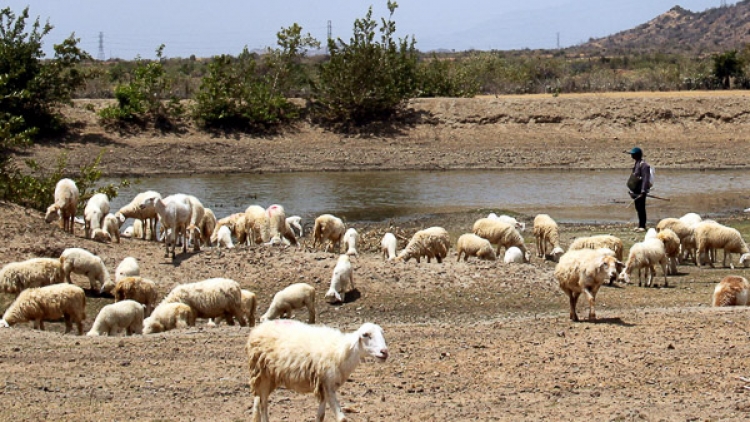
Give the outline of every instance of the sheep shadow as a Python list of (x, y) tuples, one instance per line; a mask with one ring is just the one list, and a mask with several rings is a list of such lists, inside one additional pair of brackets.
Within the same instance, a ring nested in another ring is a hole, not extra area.
[(356, 301), (361, 298), (361, 292), (356, 288), (355, 288), (343, 294), (343, 301), (338, 303), (334, 303), (331, 305), (336, 306), (342, 306), (345, 304), (352, 303)]
[(636, 324), (624, 322), (620, 317), (614, 317), (612, 318), (598, 318), (594, 320), (586, 320), (584, 321), (593, 324), (604, 324), (620, 326), (625, 327), (634, 327)]
[(101, 293), (99, 290), (95, 289), (85, 289), (84, 287), (85, 296), (88, 298), (101, 299), (99, 298), (110, 299), (114, 299), (114, 297), (111, 293), (107, 292)]
[(182, 262), (186, 261), (190, 259), (194, 256), (199, 254), (202, 252), (197, 252), (189, 251), (186, 253), (181, 252), (177, 252), (174, 258), (165, 257), (164, 260), (171, 260), (168, 262), (161, 262), (160, 265), (170, 265), (174, 267), (179, 267), (182, 263)]

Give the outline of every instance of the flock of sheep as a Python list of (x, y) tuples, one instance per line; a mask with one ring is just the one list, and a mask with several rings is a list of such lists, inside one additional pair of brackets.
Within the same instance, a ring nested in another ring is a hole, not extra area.
[[(64, 319), (67, 334), (75, 322), (79, 335), (83, 333), (82, 322), (85, 318), (85, 291), (71, 283), (70, 273), (86, 275), (93, 290), (112, 293), (116, 302), (102, 307), (88, 335), (149, 334), (195, 325), (196, 318), (207, 318), (211, 326), (226, 320), (228, 325), (255, 326), (256, 296), (231, 279), (216, 278), (175, 286), (159, 303), (155, 282), (141, 276), (137, 260), (129, 256), (118, 265), (113, 281), (102, 259), (82, 248), (67, 248), (58, 259), (42, 257), (5, 265), (0, 271), (0, 291), (17, 295), (0, 320), (0, 326), (7, 327), (32, 320), (35, 328), (43, 329), (44, 321)], [(315, 323), (315, 288), (305, 283), (296, 283), (276, 293), (266, 313), (260, 317), (261, 324), (251, 330), (246, 348), (250, 364), (250, 383), (254, 397), (254, 420), (268, 420), (268, 395), (280, 385), (302, 393), (313, 392), (320, 402), (316, 420), (322, 420), (327, 404), (341, 421), (344, 417), (334, 393), (365, 355), (384, 360), (389, 356), (382, 328), (369, 322), (347, 335), (331, 328), (309, 325), (286, 319), (294, 309), (308, 309), (308, 323)], [(677, 262), (692, 259), (699, 267), (705, 262), (713, 267), (718, 249), (724, 249), (724, 265), (733, 252), (741, 254), (739, 264), (750, 265), (750, 251), (738, 231), (692, 213), (679, 218), (665, 218), (640, 241), (630, 248), (627, 261), (623, 263), (623, 242), (615, 236), (603, 235), (574, 239), (566, 253), (560, 243), (559, 227), (548, 214), (536, 215), (533, 225), (537, 256), (557, 262), (553, 275), (570, 300), (570, 320), (578, 321), (575, 304), (583, 293), (589, 302), (589, 319), (595, 319), (595, 296), (604, 282), (630, 281), (637, 269), (639, 285), (652, 286), (658, 264), (667, 286), (667, 275), (676, 273)], [(265, 209), (256, 205), (220, 220), (194, 196), (178, 194), (164, 197), (152, 190), (140, 194), (113, 215), (106, 195), (96, 193), (85, 205), (83, 220), (85, 237), (101, 241), (119, 242), (121, 225), (131, 217), (135, 222), (123, 235), (164, 241), (166, 257), (174, 259), (179, 242), (184, 254), (191, 245), (196, 252), (204, 245), (231, 248), (236, 244), (299, 246), (298, 238), (304, 235), (299, 216), (287, 218), (283, 207), (275, 204)], [(527, 263), (531, 258), (521, 234), (526, 225), (511, 217), (492, 214), (475, 222), (471, 232), (460, 236), (456, 244), (457, 260), (473, 258), (496, 261), (501, 255), (506, 263)], [(343, 242), (347, 251), (339, 256), (325, 298), (330, 303), (343, 302), (347, 292), (355, 288), (350, 256), (357, 256), (358, 232), (333, 215), (325, 214), (316, 218), (312, 234), (313, 245), (337, 252)], [(443, 262), (451, 246), (448, 231), (438, 226), (416, 232), (399, 254), (395, 234), (387, 233), (380, 242), (385, 260), (396, 262), (425, 259)], [(49, 223), (60, 220), (64, 231), (73, 232), (79, 193), (73, 181), (64, 178), (57, 184), (54, 203), (48, 209), (44, 220)], [(750, 283), (742, 277), (728, 276), (716, 287), (713, 306), (746, 305), (750, 296)]]

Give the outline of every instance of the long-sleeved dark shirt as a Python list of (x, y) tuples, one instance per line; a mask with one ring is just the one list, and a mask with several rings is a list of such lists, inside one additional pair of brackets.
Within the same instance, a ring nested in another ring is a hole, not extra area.
[(635, 175), (641, 178), (640, 188), (634, 193), (638, 194), (643, 193), (648, 193), (651, 182), (651, 176), (650, 165), (642, 159), (635, 162), (632, 172)]

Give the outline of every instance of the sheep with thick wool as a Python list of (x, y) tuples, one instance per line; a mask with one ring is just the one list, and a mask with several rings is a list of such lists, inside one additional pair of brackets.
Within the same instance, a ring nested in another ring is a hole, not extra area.
[[(257, 300), (256, 295), (252, 292), (248, 290), (242, 289), (241, 292), (242, 312), (246, 319), (249, 327), (255, 326), (255, 318), (257, 307)], [(222, 316), (220, 316), (215, 319), (210, 319), (208, 325), (215, 326), (221, 322), (225, 318)]]
[(248, 244), (253, 243), (257, 245), (270, 241), (268, 215), (263, 207), (256, 205), (250, 205), (245, 209), (243, 221), (243, 228)]
[[(534, 220), (533, 233), (536, 241), (537, 251), (537, 257), (544, 258), (549, 255), (552, 261), (557, 262), (564, 252), (559, 241), (559, 228), (556, 222), (547, 214), (538, 214)], [(550, 244), (550, 248), (546, 247)]]
[(188, 241), (193, 244), (193, 252), (199, 252), (201, 244), (201, 223), (205, 215), (205, 208), (199, 199), (192, 195), (185, 195), (191, 206), (191, 213), (188, 226), (187, 227), (187, 237), (184, 238), (186, 242)]
[(106, 194), (102, 193), (95, 194), (88, 200), (84, 209), (84, 232), (86, 238), (92, 238), (91, 235), (94, 230), (102, 228), (105, 216), (109, 213), (110, 209), (109, 199)]
[(192, 206), (192, 202), (186, 195), (180, 194), (174, 194), (163, 199), (155, 197), (150, 197), (146, 199), (141, 203), (140, 207), (145, 210), (153, 206), (156, 210), (162, 227), (165, 231), (167, 235), (165, 242), (165, 257), (169, 257), (171, 244), (171, 256), (174, 260), (177, 240), (177, 236), (181, 236), (183, 240), (183, 253), (187, 253), (187, 229), (193, 215)]
[(133, 300), (125, 300), (104, 306), (98, 314), (87, 336), (114, 336), (124, 329), (127, 336), (142, 333), (145, 306)]
[(656, 238), (662, 241), (664, 245), (666, 255), (668, 262), (669, 275), (677, 275), (677, 267), (680, 251), (680, 238), (670, 229), (666, 228), (656, 233)]
[(68, 283), (72, 284), (71, 273), (85, 275), (89, 280), (91, 289), (98, 291), (106, 284), (110, 281), (110, 276), (105, 264), (101, 258), (82, 248), (68, 248), (64, 250), (59, 259), (65, 279)]
[(676, 218), (664, 218), (657, 223), (656, 230), (658, 232), (664, 229), (670, 229), (679, 237), (682, 250), (685, 255), (685, 258), (689, 257), (691, 253), (695, 254), (695, 245), (694, 230), (695, 224), (688, 224), (680, 219)]
[(145, 307), (146, 316), (150, 315), (154, 308), (158, 297), (158, 293), (156, 287), (156, 283), (151, 280), (137, 276), (125, 277), (117, 282), (113, 290), (113, 294), (116, 303), (123, 300), (133, 300), (144, 305)]
[(291, 317), (291, 312), (296, 309), (300, 309), (304, 307), (308, 308), (308, 323), (313, 324), (316, 318), (315, 305), (315, 288), (309, 284), (303, 283), (295, 283), (276, 293), (266, 313), (259, 318), (261, 322), (273, 319)]
[(334, 268), (330, 286), (325, 296), (326, 301), (330, 303), (341, 303), (347, 291), (354, 289), (353, 280), (353, 271), (349, 256), (350, 255), (344, 254), (339, 256), (336, 266)]
[(476, 221), (473, 226), (473, 233), (488, 240), (493, 244), (497, 244), (496, 255), (499, 255), (501, 248), (508, 248), (512, 246), (517, 246), (526, 256), (526, 248), (523, 238), (513, 225), (489, 218), (483, 218)]
[(359, 234), (355, 228), (349, 228), (345, 233), (343, 238), (343, 242), (347, 245), (347, 250), (344, 254), (352, 256), (350, 255), (359, 256), (356, 248), (356, 244), (359, 238)]
[(488, 240), (471, 233), (466, 233), (459, 237), (456, 244), (457, 254), (457, 262), (460, 261), (463, 253), (464, 261), (468, 261), (469, 256), (473, 256), (483, 260), (496, 260), (496, 254), (494, 248)]
[(569, 245), (569, 251), (585, 249), (592, 249), (594, 250), (602, 248), (607, 248), (613, 251), (617, 260), (622, 261), (623, 257), (623, 243), (621, 239), (615, 236), (609, 235), (596, 235), (594, 236), (577, 238)]
[(666, 249), (662, 240), (652, 238), (634, 244), (630, 249), (627, 262), (619, 278), (626, 283), (631, 283), (632, 273), (638, 269), (638, 286), (642, 285), (641, 269), (645, 269), (646, 280), (643, 285), (650, 287), (656, 274), (655, 265), (659, 265), (662, 269), (664, 276), (664, 287), (668, 287), (667, 274), (667, 262)]
[(529, 255), (527, 251), (525, 255), (518, 247), (512, 246), (506, 250), (503, 260), (504, 263), (524, 263), (529, 261)]
[(80, 195), (79, 190), (73, 180), (65, 178), (57, 182), (54, 193), (54, 203), (47, 208), (45, 216), (45, 222), (49, 224), (60, 218), (63, 230), (70, 233), (74, 233), (74, 220)]
[(405, 247), (393, 261), (402, 261), (407, 262), (410, 258), (415, 258), (418, 264), (422, 257), (426, 255), (428, 263), (434, 258), (440, 263), (447, 256), (450, 245), (450, 240), (448, 232), (443, 227), (433, 227), (416, 232)]
[(269, 422), (268, 407), (270, 394), (278, 387), (301, 393), (314, 393), (319, 403), (316, 416), (316, 422), (323, 422), (327, 404), (338, 422), (347, 421), (337, 399), (336, 391), (349, 377), (361, 360), (368, 355), (383, 363), (388, 358), (389, 353), (382, 328), (374, 323), (364, 323), (355, 332), (343, 333), (330, 327), (309, 325), (296, 321), (276, 321), (264, 322), (252, 330), (246, 344), (246, 351), (249, 362), (250, 379), (249, 384), (254, 397), (252, 421), (257, 422)]
[(568, 295), (570, 304), (570, 320), (579, 321), (576, 311), (576, 307), (578, 299), (582, 293), (586, 295), (589, 303), (589, 320), (594, 320), (596, 316), (595, 311), (595, 298), (599, 289), (608, 279), (611, 283), (617, 276), (618, 260), (601, 249), (582, 249), (578, 250), (570, 250), (562, 256), (555, 268), (554, 274), (559, 283), (560, 288)]
[(297, 241), (293, 231), (286, 221), (286, 215), (283, 206), (274, 203), (265, 210), (267, 216), (266, 225), (263, 230), (265, 234), (262, 236), (263, 242), (280, 242), (283, 237), (285, 239), (293, 245), (297, 245)]
[(140, 275), (140, 267), (135, 257), (125, 257), (116, 268), (115, 273), (114, 281), (105, 282), (100, 289), (100, 293), (104, 293), (111, 292), (114, 288), (116, 283), (126, 277), (134, 277)]
[(25, 261), (8, 263), (0, 270), (0, 291), (17, 295), (22, 291), (29, 288), (45, 286), (64, 282), (64, 274), (59, 259), (49, 258), (33, 258)]
[(214, 212), (209, 208), (204, 208), (204, 215), (200, 222), (198, 229), (199, 229), (200, 235), (201, 243), (210, 246), (212, 246), (211, 236), (216, 226), (217, 220)]
[[(147, 199), (152, 198), (162, 199), (162, 195), (155, 191), (147, 191), (137, 194), (129, 204), (121, 208), (115, 215), (118, 219), (120, 226), (129, 218), (135, 219), (133, 224), (134, 230), (134, 237), (139, 238), (146, 239), (147, 230), (150, 240), (156, 240), (156, 223), (158, 218), (158, 214), (152, 201), (149, 205), (143, 207), (141, 206)], [(136, 221), (141, 229), (140, 233), (136, 228)]]
[(175, 329), (181, 329), (190, 326), (195, 326), (195, 314), (190, 306), (183, 303), (162, 303), (155, 308), (151, 315), (144, 319), (143, 324), (143, 334), (150, 334), (163, 332)]
[(223, 315), (229, 325), (234, 325), (234, 317), (239, 321), (240, 326), (244, 327), (246, 323), (242, 310), (241, 291), (239, 284), (234, 280), (223, 278), (214, 278), (196, 282), (177, 285), (159, 304), (176, 303), (183, 303), (191, 307), (197, 318), (216, 318)]
[(44, 321), (52, 321), (64, 319), (66, 334), (72, 330), (72, 323), (76, 324), (79, 336), (83, 334), (82, 321), (86, 318), (85, 311), (86, 298), (83, 289), (77, 286), (63, 283), (23, 290), (14, 301), (6, 310), (0, 323), (0, 327), (10, 327), (19, 323), (33, 321), (34, 327), (44, 331)]
[(729, 275), (725, 277), (717, 284), (712, 297), (712, 304), (714, 307), (735, 306), (747, 306), (750, 299), (750, 283), (745, 277)]
[[(700, 267), (708, 251), (712, 249), (724, 249), (723, 267), (727, 267), (727, 259), (728, 257), (731, 265), (731, 253), (737, 253), (741, 254), (739, 263), (746, 267), (750, 265), (750, 250), (740, 234), (736, 229), (716, 223), (703, 221), (695, 226), (694, 232), (697, 248), (697, 265)], [(713, 264), (709, 259), (709, 265), (713, 268)]]
[(393, 233), (386, 233), (381, 241), (381, 251), (385, 259), (390, 261), (396, 259), (396, 252), (398, 243), (396, 237)]
[(226, 226), (237, 240), (238, 244), (244, 244), (248, 242), (248, 234), (246, 230), (246, 218), (244, 213), (236, 213), (217, 220), (215, 227), (210, 239), (213, 244), (218, 241), (220, 227)]
[(317, 217), (315, 220), (313, 232), (313, 244), (312, 246), (314, 249), (317, 243), (321, 244), (325, 243), (324, 252), (328, 251), (329, 246), (331, 247), (332, 251), (338, 253), (340, 250), (340, 243), (346, 231), (346, 227), (341, 219), (330, 214), (324, 214)]

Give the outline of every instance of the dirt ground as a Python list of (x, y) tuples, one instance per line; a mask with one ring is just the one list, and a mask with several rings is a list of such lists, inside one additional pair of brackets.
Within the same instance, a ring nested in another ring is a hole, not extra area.
[[(554, 264), (534, 256), (529, 264), (475, 261), (457, 262), (453, 249), (445, 263), (386, 263), (376, 248), (384, 231), (393, 230), (405, 239), (417, 229), (439, 224), (455, 235), (469, 231), (479, 213), (426, 215), (394, 229), (378, 223), (361, 226), (360, 256), (353, 258), (356, 290), (349, 293), (345, 304), (334, 306), (323, 301), (337, 255), (312, 249), (309, 235), (303, 239), (303, 249), (208, 249), (164, 259), (163, 245), (129, 238), (118, 244), (101, 244), (82, 238), (82, 229), (73, 236), (45, 224), (39, 212), (0, 202), (0, 265), (37, 256), (57, 257), (66, 247), (83, 247), (103, 257), (111, 273), (125, 256), (137, 257), (143, 276), (154, 279), (163, 295), (176, 284), (212, 277), (229, 277), (258, 294), (259, 314), (265, 311), (274, 293), (294, 281), (315, 285), (319, 322), (349, 331), (368, 320), (382, 325), (392, 355), (383, 365), (367, 358), (339, 390), (339, 399), (353, 421), (414, 420), (475, 420), (738, 421), (750, 419), (750, 393), (737, 376), (750, 376), (749, 308), (713, 309), (708, 305), (715, 283), (727, 274), (749, 275), (746, 269), (679, 267), (680, 274), (669, 277), (669, 287), (649, 288), (618, 284), (603, 287), (597, 298), (597, 322), (570, 323), (566, 299), (553, 277)], [(344, 137), (301, 126), (298, 132), (269, 139), (210, 137), (189, 130), (185, 135), (117, 136), (92, 123), (81, 101), (68, 115), (81, 117), (80, 136), (63, 144), (49, 143), (34, 148), (32, 156), (45, 164), (66, 149), (73, 160), (89, 158), (105, 147), (105, 170), (108, 175), (234, 171), (276, 171), (362, 169), (495, 168), (597, 168), (624, 167), (621, 150), (636, 144), (644, 148), (650, 161), (664, 168), (747, 168), (749, 111), (745, 94), (732, 93), (721, 96), (699, 93), (691, 95), (621, 95), (421, 100), (413, 104), (426, 113), (421, 122), (390, 136)], [(55, 321), (42, 333), (25, 323), (0, 332), (0, 420), (249, 420), (252, 408), (243, 346), (250, 328), (221, 326), (209, 329), (200, 319), (196, 327), (148, 336), (90, 338), (62, 334), (63, 324)], [(270, 414), (273, 421), (314, 420), (315, 398), (281, 390), (271, 396)], [(642, 237), (625, 226), (561, 225), (563, 246), (577, 236), (612, 232), (629, 246)], [(100, 308), (113, 300), (88, 290), (86, 331)], [(750, 236), (750, 220), (740, 215), (721, 221), (738, 229), (746, 239)], [(5, 309), (14, 297), (0, 293), (0, 309)], [(533, 256), (534, 243), (530, 228), (524, 234)], [(74, 276), (75, 283), (89, 290), (86, 278)], [(579, 302), (578, 315), (585, 316), (588, 308)], [(530, 227), (533, 216), (519, 216)], [(168, 159), (177, 147), (179, 160)], [(305, 311), (294, 316), (305, 321)]]

